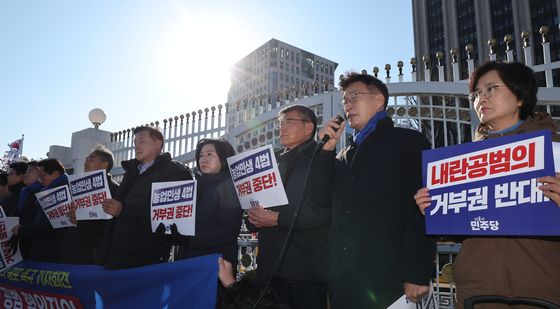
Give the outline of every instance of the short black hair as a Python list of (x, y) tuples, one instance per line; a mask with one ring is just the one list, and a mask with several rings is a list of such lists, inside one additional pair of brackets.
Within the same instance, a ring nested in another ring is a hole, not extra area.
[(342, 91), (344, 91), (352, 84), (356, 82), (361, 82), (365, 84), (370, 91), (374, 91), (376, 90), (380, 91), (384, 98), (384, 107), (386, 110), (388, 103), (388, 96), (389, 98), (388, 90), (385, 84), (381, 81), (375, 77), (371, 75), (354, 72), (348, 72), (340, 79), (339, 85)]
[(50, 175), (56, 171), (57, 171), (61, 174), (65, 174), (65, 170), (63, 166), (59, 160), (55, 158), (51, 158), (47, 159), (43, 159), (37, 163), (37, 167), (42, 167), (45, 172)]
[(0, 172), (0, 186), (5, 187), (8, 183), (8, 174), (2, 172), (1, 174)]
[(482, 76), (491, 71), (495, 70), (502, 81), (506, 86), (522, 103), (519, 114), (521, 120), (525, 120), (528, 116), (532, 114), (536, 105), (538, 88), (535, 73), (532, 69), (525, 65), (517, 62), (509, 63), (504, 63), (492, 61), (479, 66), (471, 75), (469, 81), (469, 92), (474, 93), (478, 85), (478, 82)]
[(304, 120), (310, 121), (313, 125), (313, 131), (311, 136), (314, 137), (316, 132), (317, 124), (317, 118), (314, 112), (314, 111), (307, 107), (306, 106), (297, 104), (298, 105), (294, 105), (288, 106), (282, 109), (278, 114), (279, 117), (284, 115), (289, 112), (293, 111), (297, 111)]
[(197, 167), (199, 164), (200, 154), (203, 146), (209, 144), (214, 145), (217, 154), (220, 160), (221, 166), (221, 171), (227, 170), (228, 166), (226, 158), (235, 155), (235, 151), (233, 147), (229, 142), (224, 139), (206, 138), (202, 138), (204, 139), (199, 140), (196, 147), (195, 156)]
[(23, 162), (14, 162), (9, 165), (9, 166), (11, 170), (15, 170), (17, 175), (24, 175), (27, 170), (27, 163)]
[(103, 145), (98, 145), (91, 153), (100, 158), (102, 162), (104, 162), (108, 163), (108, 166), (106, 170), (108, 172), (110, 172), (113, 167), (114, 163), (114, 156), (111, 150), (105, 146)]
[(136, 127), (133, 131), (134, 136), (135, 135), (139, 133), (144, 131), (148, 131), (151, 138), (155, 140), (160, 140), (162, 143), (161, 149), (163, 149), (165, 143), (163, 133), (161, 129), (162, 128), (157, 127), (143, 126), (138, 126), (140, 127)]

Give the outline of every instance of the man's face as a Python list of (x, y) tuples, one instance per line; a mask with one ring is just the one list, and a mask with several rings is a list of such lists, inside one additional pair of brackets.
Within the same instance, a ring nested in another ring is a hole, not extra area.
[(10, 174), (8, 174), (8, 186), (12, 186), (17, 184), (23, 182), (23, 175), (17, 175), (17, 173), (15, 169), (11, 169)]
[(29, 166), (25, 174), (24, 175), (24, 183), (27, 187), (28, 186), (34, 183), (38, 180), (38, 172), (37, 167), (33, 166)]
[(157, 156), (161, 153), (162, 141), (157, 139), (153, 139), (148, 131), (143, 131), (136, 133), (134, 139), (135, 149), (135, 153), (136, 159), (144, 163), (150, 162), (156, 159)]
[(99, 156), (94, 153), (90, 153), (86, 158), (85, 162), (84, 163), (84, 171), (87, 172), (105, 169), (109, 168), (108, 167), (108, 162), (104, 162)]
[(60, 176), (60, 174), (58, 171), (54, 171), (52, 174), (48, 174), (44, 169), (43, 167), (38, 167), (38, 179), (42, 185), (46, 187), (47, 186), (53, 182), (54, 180)]
[(298, 111), (291, 111), (282, 115), (278, 118), (280, 137), (280, 143), (285, 147), (292, 149), (298, 146), (307, 140), (312, 137), (313, 127), (313, 123), (303, 118)]
[(377, 90), (372, 91), (362, 82), (358, 81), (358, 82), (351, 83), (343, 94), (343, 107), (350, 126), (353, 129), (361, 130), (373, 116), (384, 108), (384, 99), (382, 94)]

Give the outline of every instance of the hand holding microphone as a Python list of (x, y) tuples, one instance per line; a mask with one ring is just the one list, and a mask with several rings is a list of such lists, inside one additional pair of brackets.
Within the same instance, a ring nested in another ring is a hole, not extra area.
[(320, 144), (322, 144), (322, 149), (328, 151), (334, 150), (338, 141), (340, 137), (345, 130), (341, 128), (344, 126), (344, 119), (341, 115), (336, 115), (336, 117), (332, 118), (323, 128), (319, 133), (319, 138), (321, 139)]

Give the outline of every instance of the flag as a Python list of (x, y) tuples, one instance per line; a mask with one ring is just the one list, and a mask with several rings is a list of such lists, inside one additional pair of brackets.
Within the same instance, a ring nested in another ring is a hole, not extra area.
[(8, 144), (9, 150), (4, 152), (6, 153), (5, 154), (3, 160), (8, 162), (5, 163), (8, 163), (17, 159), (22, 155), (23, 143), (23, 135), (22, 138), (16, 140), (11, 143)]

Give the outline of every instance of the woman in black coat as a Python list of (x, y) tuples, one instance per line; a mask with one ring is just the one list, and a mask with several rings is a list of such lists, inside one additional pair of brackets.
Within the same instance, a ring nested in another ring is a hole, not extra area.
[(197, 177), (197, 192), (195, 236), (189, 237), (187, 242), (179, 248), (177, 259), (182, 259), (215, 253), (223, 254), (224, 259), (233, 264), (233, 269), (236, 270), (238, 249), (237, 240), (241, 228), (242, 213), (232, 180), (229, 173), (226, 158), (235, 154), (233, 147), (226, 141), (222, 139), (203, 139), (198, 142), (195, 154), (198, 170)]

